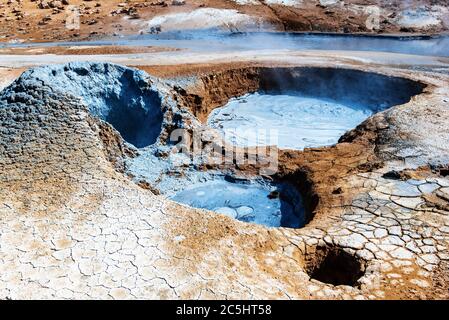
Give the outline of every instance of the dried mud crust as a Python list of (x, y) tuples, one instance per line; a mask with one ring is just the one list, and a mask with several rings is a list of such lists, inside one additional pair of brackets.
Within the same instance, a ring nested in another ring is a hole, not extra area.
[[(440, 162), (449, 163), (443, 151), (447, 150), (449, 125), (446, 118), (436, 116), (446, 108), (442, 99), (447, 95), (447, 79), (441, 76), (391, 71), (389, 75), (404, 76), (427, 84), (425, 92), (406, 104), (378, 114), (364, 123), (333, 147), (301, 151), (281, 151), (279, 178), (295, 182), (309, 201), (309, 211), (315, 215), (304, 229), (271, 229), (236, 221), (214, 213), (192, 209), (173, 203), (138, 186), (123, 175), (120, 158), (132, 156), (116, 131), (91, 116), (81, 101), (73, 96), (63, 95), (46, 85), (20, 86), (0, 96), (0, 162), (3, 168), (0, 183), (1, 240), (0, 261), (0, 295), (5, 298), (238, 298), (319, 299), (448, 298), (447, 265), (448, 260), (449, 212), (443, 208), (428, 205), (425, 196), (448, 194), (449, 181), (443, 172), (418, 169), (424, 161), (433, 169)], [(338, 286), (311, 271), (320, 267), (332, 251), (335, 259), (355, 259), (357, 279)], [(178, 79), (178, 86), (171, 94), (178, 97), (178, 103), (187, 105), (186, 97), (193, 87)], [(420, 130), (407, 131), (406, 121), (412, 120), (415, 128), (425, 122), (424, 131), (433, 126), (441, 131), (428, 141)], [(222, 102), (240, 90), (217, 90), (206, 90), (203, 99), (209, 95)], [(412, 178), (398, 178), (389, 171), (417, 172)], [(237, 83), (252, 86), (254, 79), (242, 77)], [(231, 86), (235, 82), (213, 82), (213, 86)], [(250, 173), (258, 168), (236, 168)], [(412, 159), (408, 160), (404, 152), (404, 145)]]

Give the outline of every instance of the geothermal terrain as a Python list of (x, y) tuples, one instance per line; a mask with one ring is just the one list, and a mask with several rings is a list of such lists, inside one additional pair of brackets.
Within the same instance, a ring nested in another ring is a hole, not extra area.
[[(107, 36), (117, 36), (141, 33), (145, 34), (184, 29), (202, 29), (212, 27), (220, 27), (231, 31), (258, 30), (355, 33), (365, 32), (386, 33), (437, 33), (446, 31), (449, 25), (448, 0), (442, 0), (387, 0), (217, 0), (113, 0), (103, 1), (81, 0), (3, 0), (0, 4), (0, 41), (41, 41), (97, 38)], [(72, 27), (74, 5), (80, 18), (81, 28)], [(67, 23), (70, 28), (63, 28)]]
[(229, 1), (94, 1), (0, 0), (0, 299), (449, 299), (449, 72), (448, 1), (435, 1), (241, 0)]

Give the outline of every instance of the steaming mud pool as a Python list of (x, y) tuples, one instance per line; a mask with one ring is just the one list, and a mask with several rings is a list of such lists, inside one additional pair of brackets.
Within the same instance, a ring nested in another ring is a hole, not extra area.
[(347, 131), (354, 128), (374, 113), (372, 109), (360, 105), (347, 103), (339, 103), (330, 99), (309, 97), (292, 93), (275, 95), (256, 92), (232, 99), (224, 106), (213, 111), (208, 118), (208, 124), (222, 133), (226, 141), (238, 146), (277, 145), (281, 148), (301, 150), (308, 147), (318, 147), (332, 145), (338, 142), (339, 138)]
[(183, 190), (172, 197), (172, 200), (194, 207), (211, 210), (245, 222), (255, 223), (273, 227), (280, 227), (299, 228), (304, 226), (305, 222), (305, 216), (300, 194), (294, 188), (287, 184), (272, 185), (257, 181), (245, 181), (241, 182), (229, 181), (223, 179), (219, 179), (193, 185), (188, 188)]

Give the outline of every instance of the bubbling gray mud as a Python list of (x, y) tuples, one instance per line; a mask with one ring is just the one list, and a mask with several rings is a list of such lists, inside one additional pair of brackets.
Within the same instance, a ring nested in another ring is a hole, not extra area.
[(60, 91), (62, 95), (67, 94), (80, 98), (83, 103), (87, 105), (91, 114), (111, 124), (121, 135), (126, 141), (139, 148), (145, 147), (155, 143), (160, 133), (163, 120), (163, 114), (161, 108), (161, 98), (157, 91), (153, 90), (148, 82), (148, 75), (141, 71), (107, 63), (71, 63), (63, 65), (52, 65), (35, 68), (25, 72), (16, 82), (26, 85), (34, 82), (36, 85), (49, 86), (54, 90)]
[(197, 208), (205, 209), (214, 211), (242, 221), (264, 225), (270, 227), (278, 227), (299, 228), (305, 226), (305, 219), (304, 208), (302, 205), (301, 195), (291, 186), (287, 184), (268, 184), (261, 181), (244, 181), (237, 182), (224, 179), (217, 179), (192, 185), (173, 196), (172, 200)]
[(412, 96), (422, 92), (423, 86), (418, 83), (409, 80), (354, 70), (331, 68), (274, 68), (261, 70), (259, 90), (230, 100), (223, 107), (213, 110), (209, 115), (207, 124), (221, 133), (226, 141), (240, 147), (255, 146), (276, 145), (281, 148), (302, 150), (309, 147), (321, 147), (336, 144), (345, 132), (354, 128), (372, 115), (391, 107), (409, 102)]
[(241, 221), (265, 225), (271, 227), (277, 227), (302, 228), (306, 223), (306, 216), (302, 202), (302, 196), (295, 187), (287, 183), (271, 183), (261, 179), (235, 179), (217, 170), (204, 171), (195, 169), (195, 166), (185, 168), (181, 171), (179, 165), (188, 161), (185, 155), (177, 154), (167, 158), (162, 158), (158, 155), (162, 150), (168, 152), (168, 147), (154, 145), (147, 149), (138, 156), (128, 161), (128, 169), (137, 181), (146, 181), (161, 193), (174, 201), (196, 208), (214, 211), (237, 219)]
[[(210, 126), (219, 130), (229, 143), (239, 146), (276, 145), (281, 148), (301, 150), (305, 148), (326, 146), (335, 144), (345, 132), (355, 127), (373, 114), (372, 109), (338, 103), (330, 100), (312, 98), (291, 94), (274, 95), (257, 93), (253, 93), (231, 100), (223, 108), (215, 109), (210, 115), (207, 122)], [(272, 130), (265, 135), (261, 134), (266, 129)]]

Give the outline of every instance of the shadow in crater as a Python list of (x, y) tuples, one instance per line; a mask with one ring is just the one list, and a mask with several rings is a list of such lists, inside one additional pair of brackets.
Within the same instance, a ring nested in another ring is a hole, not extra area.
[(341, 248), (334, 246), (318, 246), (314, 253), (310, 253), (307, 257), (306, 266), (306, 270), (310, 277), (321, 282), (337, 286), (341, 285), (354, 286), (358, 286), (358, 280), (365, 274), (365, 261), (345, 251)]

